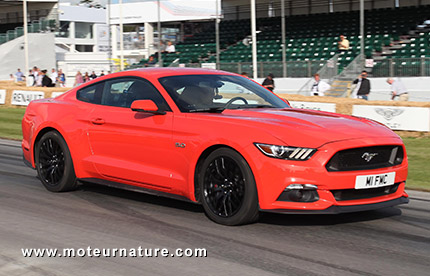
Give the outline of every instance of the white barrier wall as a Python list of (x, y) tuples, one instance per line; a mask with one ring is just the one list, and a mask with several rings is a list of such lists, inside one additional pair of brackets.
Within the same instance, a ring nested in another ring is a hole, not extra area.
[(4, 105), (6, 102), (6, 90), (2, 89), (0, 89), (0, 104)]
[[(426, 132), (430, 132), (430, 103), (407, 103), (373, 102), (374, 105), (368, 105), (366, 101), (362, 100), (325, 97), (318, 97), (294, 95), (288, 95), (289, 101), (292, 107), (296, 108), (312, 110), (317, 110), (329, 112), (336, 112), (344, 114), (351, 114), (355, 116), (365, 117), (382, 123), (395, 130), (417, 131)], [(50, 89), (44, 91), (32, 90), (27, 90), (8, 88), (10, 89), (0, 89), (0, 104), (7, 106), (26, 106), (33, 100), (51, 97), (53, 98), (63, 94), (66, 90), (61, 91)]]
[(430, 131), (430, 108), (418, 107), (390, 106), (353, 105), (353, 115), (368, 118), (377, 121), (386, 125), (394, 130), (423, 131)]
[(32, 91), (18, 90), (14, 90), (12, 94), (11, 104), (14, 105), (26, 106), (33, 100), (39, 99), (43, 99), (45, 96), (44, 92), (40, 91)]
[[(406, 78), (399, 78), (408, 90), (410, 96), (409, 101), (426, 102), (430, 102), (430, 77), (404, 77)], [(275, 78), (275, 88), (274, 92), (278, 94), (296, 94), (300, 89), (310, 78)], [(376, 101), (391, 101), (391, 93), (390, 86), (386, 82), (386, 78), (369, 78), (371, 85), (371, 92), (369, 95), (369, 100)], [(261, 84), (265, 78), (258, 78), (254, 80)], [(302, 93), (302, 95), (308, 96), (308, 93)]]
[(336, 112), (336, 104), (334, 103), (321, 103), (315, 102), (295, 101), (289, 101), (290, 105), (295, 108), (304, 109), (317, 110), (319, 111), (334, 112), (332, 113)]

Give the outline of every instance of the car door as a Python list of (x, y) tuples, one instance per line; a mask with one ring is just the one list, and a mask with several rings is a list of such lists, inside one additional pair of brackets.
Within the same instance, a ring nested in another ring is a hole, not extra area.
[[(156, 88), (149, 82), (140, 78), (123, 77), (110, 80), (105, 82), (100, 102), (89, 115), (90, 124), (88, 135), (93, 155), (92, 161), (100, 174), (106, 179), (149, 188), (170, 189), (171, 185), (171, 172), (166, 162), (169, 158), (169, 153), (174, 147), (172, 140), (172, 129), (173, 115), (168, 105)], [(160, 110), (167, 111), (164, 115), (132, 111), (130, 107), (132, 102), (141, 99), (149, 99), (154, 101)]]

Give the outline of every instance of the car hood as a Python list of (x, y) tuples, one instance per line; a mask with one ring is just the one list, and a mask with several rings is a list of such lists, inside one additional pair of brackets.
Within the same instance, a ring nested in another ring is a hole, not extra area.
[[(219, 115), (229, 120), (239, 120), (248, 125), (256, 127), (261, 131), (266, 131), (290, 146), (304, 146), (317, 148), (327, 143), (344, 140), (374, 137), (398, 137), (395, 133), (388, 128), (377, 122), (363, 118), (326, 112), (289, 108), (284, 109), (256, 109), (226, 110)], [(265, 142), (263, 141), (254, 141), (257, 142)]]

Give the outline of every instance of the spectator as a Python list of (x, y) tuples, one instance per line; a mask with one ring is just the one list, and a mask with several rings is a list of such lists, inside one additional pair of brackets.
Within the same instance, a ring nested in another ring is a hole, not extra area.
[(38, 79), (39, 73), (39, 69), (35, 66), (34, 66), (32, 71), (34, 82), (33, 81), (33, 86), (37, 86), (39, 78)]
[(102, 69), (100, 76), (101, 77), (105, 75), (103, 70)]
[(50, 76), (51, 80), (52, 80), (53, 86), (55, 86), (58, 78), (58, 74), (55, 69), (56, 68), (52, 68)]
[(341, 51), (345, 51), (349, 50), (350, 46), (349, 45), (349, 40), (346, 39), (344, 35), (340, 35), (340, 41), (338, 41), (338, 49)]
[(27, 81), (27, 86), (33, 86), (35, 82), (34, 77), (33, 71), (34, 70), (30, 69), (28, 74)]
[(157, 46), (159, 51), (156, 53), (158, 54), (158, 52), (164, 53), (166, 52), (166, 46), (163, 42), (162, 40), (159, 45), (158, 43)]
[(58, 74), (58, 80), (57, 85), (60, 87), (65, 87), (65, 75), (62, 71), (62, 69), (59, 69)]
[(242, 72), (241, 75), (245, 77), (249, 78), (248, 73), (246, 72)]
[(362, 75), (359, 75), (357, 79), (353, 81), (353, 84), (358, 84), (357, 97), (357, 98), (361, 99), (368, 100), (368, 96), (370, 92), (371, 88), (370, 82), (367, 78), (367, 71), (363, 70), (361, 74)]
[(90, 81), (90, 77), (88, 73), (89, 72), (86, 72), (83, 78), (84, 83), (89, 82)]
[(144, 65), (144, 67), (152, 67), (156, 64), (156, 60), (155, 60), (153, 55), (151, 55), (148, 60)]
[(42, 80), (41, 85), (43, 87), (52, 87), (55, 85), (52, 82), (51, 78), (46, 75), (47, 71), (48, 70), (42, 70), (39, 76), (40, 76)]
[(42, 83), (44, 75), (43, 75), (39, 69), (37, 69), (36, 74), (37, 72), (37, 77), (35, 77), (36, 81), (36, 85), (37, 87), (41, 87), (43, 85)]
[(315, 81), (312, 86), (311, 91), (311, 96), (324, 96), (325, 91), (326, 91), (331, 88), (331, 86), (325, 82), (321, 80), (319, 74), (315, 74), (314, 77)]
[(273, 92), (274, 88), (275, 88), (274, 81), (274, 76), (271, 72), (264, 80), (262, 84), (264, 87)]
[(75, 80), (74, 87), (81, 85), (83, 83), (84, 83), (83, 77), (80, 71), (77, 71), (77, 74), (75, 76)]
[(10, 80), (16, 82), (15, 76), (12, 74), (8, 75), (10, 76)]
[(169, 53), (173, 53), (176, 52), (175, 47), (172, 43), (171, 41), (168, 41), (165, 51), (165, 52)]
[(24, 75), (18, 67), (16, 74), (15, 72), (16, 81), (19, 82), (24, 80)]
[(93, 70), (92, 73), (90, 76), (91, 79), (96, 79), (97, 77), (97, 76)]
[(409, 96), (408, 92), (406, 88), (403, 84), (399, 79), (394, 80), (393, 78), (388, 78), (387, 81), (387, 83), (391, 85), (392, 95), (391, 100), (395, 100), (396, 97), (399, 97), (399, 101), (407, 101), (409, 100)]

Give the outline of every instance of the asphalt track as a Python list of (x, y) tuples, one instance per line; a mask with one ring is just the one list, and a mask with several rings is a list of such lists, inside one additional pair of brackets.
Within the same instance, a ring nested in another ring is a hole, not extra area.
[[(411, 192), (410, 203), (398, 207), (345, 215), (289, 215), (265, 214), (258, 223), (237, 227), (228, 227), (215, 224), (206, 218), (200, 206), (174, 200), (98, 186), (87, 185), (74, 192), (56, 194), (47, 192), (36, 177), (36, 172), (22, 164), (20, 142), (0, 140), (0, 275), (197, 275), (406, 275), (430, 275), (430, 193)], [(94, 248), (166, 248), (172, 251), (177, 248), (207, 248), (208, 258), (164, 257), (129, 257), (23, 258), (21, 248), (88, 248)]]

